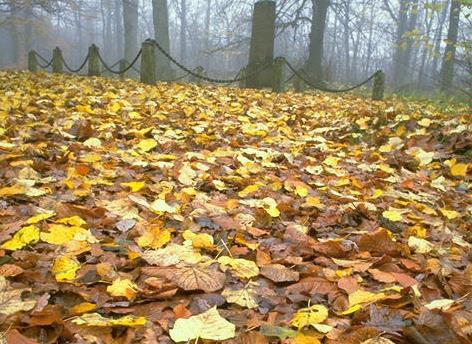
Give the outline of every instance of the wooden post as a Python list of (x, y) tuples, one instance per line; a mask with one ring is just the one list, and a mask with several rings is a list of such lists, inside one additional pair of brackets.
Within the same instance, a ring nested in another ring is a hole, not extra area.
[(94, 44), (92, 44), (89, 48), (88, 72), (88, 76), (100, 76), (100, 67), (99, 52), (99, 48)]
[(155, 84), (157, 79), (156, 59), (155, 40), (148, 39), (142, 43), (141, 67), (140, 72), (140, 79), (142, 83), (151, 84)]
[(273, 76), (272, 74), (273, 81), (272, 90), (279, 93), (284, 92), (285, 88), (285, 78), (284, 67), (285, 63), (283, 59), (281, 58), (277, 58), (274, 62), (273, 67), (272, 65)]
[(57, 47), (53, 50), (53, 54), (52, 69), (53, 73), (62, 73), (63, 71), (63, 65), (62, 52), (60, 48), (58, 47)]
[(385, 84), (385, 74), (381, 71), (380, 71), (375, 75), (374, 80), (372, 95), (372, 99), (375, 100), (383, 100), (384, 96)]
[[(128, 63), (126, 59), (120, 59), (119, 64), (119, 70), (121, 71), (127, 68), (128, 67)], [(119, 75), (119, 79), (123, 80), (124, 79), (125, 79), (127, 72)]]
[(270, 67), (264, 69), (264, 66), (272, 63), (274, 56), (275, 25), (276, 13), (276, 5), (275, 1), (269, 0), (261, 0), (255, 3), (254, 8), (252, 24), (252, 31), (249, 58), (247, 69), (248, 78), (246, 83), (246, 87), (253, 88), (273, 87), (272, 72)]
[(245, 80), (246, 74), (246, 68), (243, 68), (240, 72), (240, 76), (241, 80), (239, 82), (239, 87), (242, 88), (246, 88), (246, 78)]
[(35, 52), (31, 51), (28, 54), (28, 70), (31, 72), (37, 72), (37, 61)]

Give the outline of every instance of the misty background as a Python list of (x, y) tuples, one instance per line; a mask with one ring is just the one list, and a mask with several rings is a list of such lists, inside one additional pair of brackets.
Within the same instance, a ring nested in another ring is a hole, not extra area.
[[(472, 85), (472, 0), (277, 0), (277, 28), (275, 56), (283, 55), (294, 65), (331, 84), (351, 84), (361, 81), (380, 68), (385, 72), (390, 90), (394, 92), (430, 93), (440, 90), (469, 96)], [(88, 47), (93, 43), (99, 46), (102, 55), (109, 65), (124, 57), (131, 61), (145, 39), (158, 37), (163, 24), (168, 28), (170, 54), (190, 69), (202, 65), (210, 76), (233, 76), (248, 63), (252, 13), (255, 1), (220, 0), (0, 0), (0, 68), (26, 69), (28, 52), (33, 49), (49, 60), (54, 47), (59, 46), (62, 50), (66, 61), (73, 66), (79, 65), (87, 54)], [(321, 70), (317, 71), (316, 60), (321, 55)], [(161, 19), (164, 14), (167, 18), (168, 25)], [(319, 45), (320, 35), (324, 44)]]

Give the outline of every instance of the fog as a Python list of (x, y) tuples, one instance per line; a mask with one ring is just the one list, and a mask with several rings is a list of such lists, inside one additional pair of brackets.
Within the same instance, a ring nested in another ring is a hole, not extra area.
[[(284, 56), (298, 68), (304, 68), (314, 78), (333, 85), (352, 84), (361, 81), (378, 69), (385, 71), (390, 92), (432, 94), (441, 89), (450, 93), (470, 95), (472, 80), (472, 4), (469, 0), (277, 0), (275, 56)], [(209, 76), (234, 76), (248, 61), (253, 1), (221, 0), (26, 0), (0, 0), (0, 69), (26, 69), (28, 52), (33, 49), (49, 60), (54, 47), (60, 47), (68, 64), (78, 66), (87, 55), (88, 47), (93, 43), (99, 47), (103, 58), (111, 65), (125, 56), (128, 60), (137, 53), (142, 41), (148, 38), (164, 39), (156, 31), (164, 25), (168, 27), (169, 51), (174, 58), (190, 68), (203, 66)], [(317, 71), (316, 61), (320, 54), (321, 71)], [(324, 44), (320, 46), (318, 38), (320, 32)], [(177, 75), (182, 74), (177, 67), (172, 66)], [(162, 10), (163, 6), (168, 8), (168, 16)], [(323, 15), (324, 5), (327, 9)]]

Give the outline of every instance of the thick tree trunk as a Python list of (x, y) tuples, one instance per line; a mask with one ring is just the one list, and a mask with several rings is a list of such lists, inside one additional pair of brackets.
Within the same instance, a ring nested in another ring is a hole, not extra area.
[(138, 50), (138, 0), (122, 0), (123, 6), (123, 12), (124, 34), (124, 54), (125, 58), (129, 63), (133, 60)]
[[(152, 0), (153, 10), (153, 22), (155, 39), (158, 44), (165, 50), (170, 53), (169, 27), (168, 6), (167, 0)], [(171, 70), (170, 61), (163, 54), (158, 51), (157, 54), (157, 78), (161, 80), (167, 80), (171, 78)]]
[(447, 16), (447, 12), (449, 5), (449, 0), (444, 6), (439, 18), (439, 24), (438, 24), (434, 38), (435, 48), (434, 46), (433, 59), (431, 69), (433, 75), (436, 76), (438, 75), (438, 68), (440, 56), (440, 53), (442, 38), (444, 24), (446, 20)]
[(202, 57), (204, 62), (203, 64), (206, 70), (207, 69), (208, 71), (209, 65), (208, 57), (210, 46), (210, 36), (211, 10), (212, 2), (211, 0), (207, 0), (207, 4), (205, 18), (205, 34), (204, 41), (205, 39), (204, 48), (204, 52)]
[(396, 87), (401, 86), (403, 82), (405, 76), (403, 71), (406, 61), (405, 62), (406, 41), (404, 36), (407, 30), (408, 18), (408, 0), (400, 0), (400, 6), (399, 10), (396, 37), (396, 42), (394, 54), (393, 69), (393, 82)]
[(323, 43), (326, 24), (326, 17), (330, 1), (328, 0), (312, 0), (313, 8), (312, 20), (310, 36), (309, 58), (306, 63), (306, 71), (310, 76), (313, 82), (319, 84), (323, 81), (322, 65), (323, 55)]
[(454, 73), (454, 65), (456, 49), (458, 34), (459, 20), (461, 7), (461, 0), (452, 0), (450, 12), (449, 22), (449, 26), (447, 39), (447, 43), (443, 58), (441, 70), (441, 90), (445, 92), (449, 91), (452, 85)]

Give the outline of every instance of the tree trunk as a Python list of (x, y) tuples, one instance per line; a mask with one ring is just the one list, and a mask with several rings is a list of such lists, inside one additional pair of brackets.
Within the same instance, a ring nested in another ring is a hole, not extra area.
[(186, 64), (187, 52), (187, 4), (186, 0), (181, 0), (180, 3), (180, 58), (183, 64)]
[(442, 65), (441, 70), (441, 90), (445, 92), (449, 91), (452, 85), (454, 73), (454, 65), (456, 49), (458, 34), (459, 20), (461, 7), (461, 0), (452, 0), (450, 12), (449, 22), (449, 26), (447, 39), (447, 43), (443, 57)]
[(326, 24), (326, 17), (330, 1), (328, 0), (312, 0), (313, 10), (310, 38), (309, 57), (306, 63), (306, 71), (314, 83), (320, 84), (323, 80), (322, 66), (323, 54), (323, 43)]
[(211, 0), (207, 0), (207, 4), (205, 18), (205, 35), (204, 39), (205, 41), (203, 57), (205, 70), (208, 70), (209, 66), (208, 56), (210, 47), (210, 37), (211, 9), (212, 2)]
[[(154, 34), (156, 42), (165, 50), (170, 53), (169, 27), (168, 6), (167, 0), (152, 0), (153, 10), (153, 18)], [(170, 61), (163, 54), (158, 51), (157, 54), (157, 78), (160, 80), (167, 80), (171, 78), (171, 70)]]
[(400, 5), (398, 17), (398, 22), (396, 36), (396, 43), (394, 55), (393, 68), (393, 82), (396, 87), (403, 85), (404, 76), (404, 72), (406, 43), (404, 36), (407, 30), (408, 11), (408, 0), (400, 0)]
[(129, 63), (133, 60), (138, 50), (138, 0), (122, 0), (123, 8), (124, 37), (124, 54), (125, 58)]
[(122, 7), (121, 0), (114, 0), (113, 23), (114, 21), (114, 31), (115, 53), (116, 57), (122, 59), (124, 56), (123, 41), (124, 37), (123, 32), (123, 22)]
[(447, 11), (449, 4), (447, 1), (441, 13), (439, 18), (439, 22), (434, 39), (435, 45), (433, 55), (433, 59), (431, 68), (432, 74), (436, 77), (438, 73), (438, 68), (442, 38), (443, 29), (444, 25), (447, 15)]

